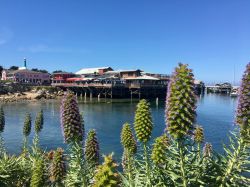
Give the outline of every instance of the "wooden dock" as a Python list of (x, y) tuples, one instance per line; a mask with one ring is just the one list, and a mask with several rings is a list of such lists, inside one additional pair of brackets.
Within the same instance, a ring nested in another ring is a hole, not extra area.
[(137, 99), (146, 98), (164, 98), (166, 95), (166, 91), (167, 85), (155, 85), (133, 84), (116, 84), (108, 83), (110, 84), (92, 83), (88, 83), (84, 84), (78, 83), (53, 83), (52, 86), (58, 87), (64, 90), (68, 90), (68, 89), (72, 91), (77, 95), (82, 96), (92, 97), (105, 98), (139, 98)]

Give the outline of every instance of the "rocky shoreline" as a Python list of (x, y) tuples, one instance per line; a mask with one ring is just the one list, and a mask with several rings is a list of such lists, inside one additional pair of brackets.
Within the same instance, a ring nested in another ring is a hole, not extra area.
[(34, 89), (34, 90), (23, 92), (11, 93), (3, 94), (5, 95), (0, 95), (0, 103), (5, 103), (18, 102), (29, 101), (33, 101), (48, 100), (57, 99), (61, 98), (64, 94), (65, 93), (61, 90), (57, 91), (49, 91), (45, 89), (37, 90)]

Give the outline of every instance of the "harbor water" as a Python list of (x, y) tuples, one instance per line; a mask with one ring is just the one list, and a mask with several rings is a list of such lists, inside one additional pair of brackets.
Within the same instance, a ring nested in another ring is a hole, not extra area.
[[(100, 144), (101, 154), (107, 154), (113, 152), (117, 159), (121, 158), (122, 152), (122, 148), (120, 142), (120, 134), (122, 126), (126, 121), (133, 125), (134, 114), (138, 100), (133, 100), (133, 101), (121, 99), (117, 100), (106, 100), (102, 99), (98, 100), (86, 101), (79, 99), (79, 108), (84, 117), (85, 130), (85, 134), (91, 129), (96, 129), (98, 138)], [(6, 123), (5, 130), (3, 134), (7, 151), (12, 154), (17, 154), (21, 152), (22, 142), (22, 131), (24, 119), (27, 112), (31, 113), (34, 127), (34, 122), (36, 114), (42, 108), (44, 112), (44, 126), (40, 136), (40, 143), (43, 148), (48, 151), (58, 147), (67, 148), (63, 141), (63, 137), (60, 124), (60, 101), (40, 101), (38, 102), (16, 103), (3, 104), (5, 113)], [(234, 120), (237, 103), (237, 98), (233, 98), (227, 95), (207, 94), (198, 98), (197, 109), (197, 124), (203, 126), (205, 133), (205, 141), (212, 143), (214, 151), (222, 152), (222, 143), (228, 144), (228, 134), (235, 129)], [(165, 109), (165, 100), (159, 100), (158, 105), (155, 100), (151, 101), (151, 105), (154, 127), (152, 138), (162, 134), (166, 128), (164, 115)], [(34, 135), (34, 128), (33, 128), (29, 140), (30, 144)]]

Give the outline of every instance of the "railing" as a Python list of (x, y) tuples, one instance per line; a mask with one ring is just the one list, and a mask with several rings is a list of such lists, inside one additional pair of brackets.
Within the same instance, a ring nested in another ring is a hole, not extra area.
[(52, 86), (56, 86), (67, 87), (112, 87), (112, 84), (108, 84), (92, 83), (84, 83), (86, 84), (78, 83), (80, 84), (76, 83), (52, 83)]
[(126, 84), (118, 83), (100, 83), (84, 83), (86, 84), (78, 83), (52, 83), (52, 86), (65, 87), (88, 87), (105, 88), (118, 87), (135, 88), (165, 88), (166, 86), (167, 85), (159, 84), (138, 84), (130, 83)]
[(133, 88), (164, 88), (168, 85), (159, 84), (158, 85), (156, 84), (139, 84), (129, 83), (131, 84), (126, 84), (126, 87)]

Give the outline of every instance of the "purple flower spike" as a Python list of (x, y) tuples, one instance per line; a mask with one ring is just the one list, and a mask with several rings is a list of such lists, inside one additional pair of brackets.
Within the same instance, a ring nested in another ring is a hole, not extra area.
[(61, 105), (61, 124), (62, 130), (64, 137), (64, 139), (66, 143), (70, 143), (74, 141), (82, 141), (83, 139), (83, 132), (84, 130), (83, 125), (83, 121), (81, 115), (80, 116), (78, 105), (76, 100), (75, 95), (71, 94), (72, 93), (68, 93), (63, 97)]
[(250, 63), (248, 63), (248, 64), (246, 67), (246, 71), (245, 71), (243, 76), (241, 85), (237, 111), (236, 122), (241, 128), (249, 131), (250, 129), (250, 91)]

